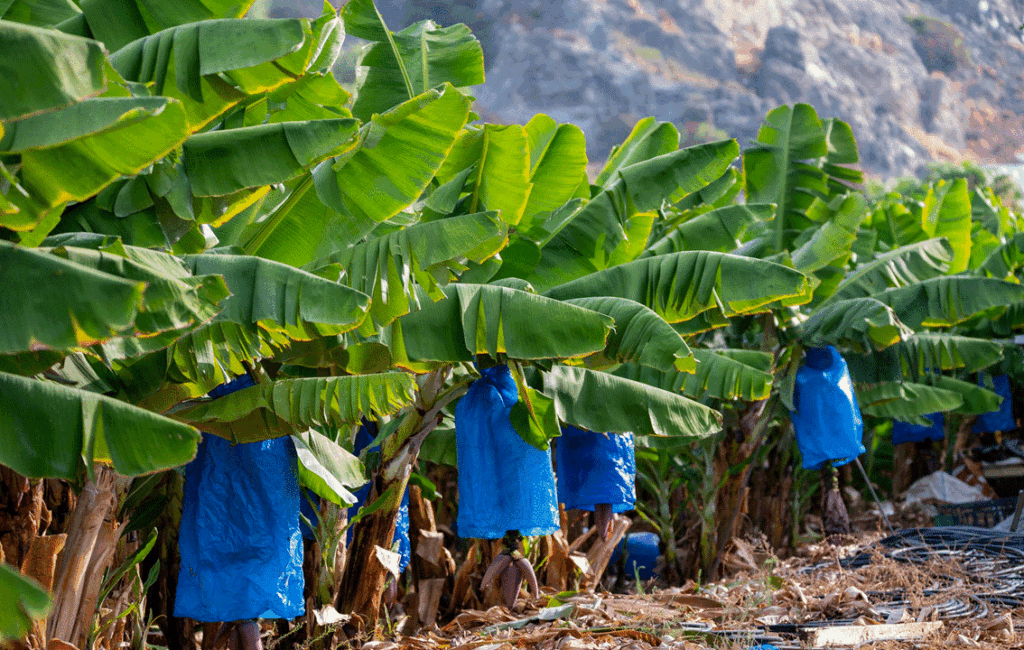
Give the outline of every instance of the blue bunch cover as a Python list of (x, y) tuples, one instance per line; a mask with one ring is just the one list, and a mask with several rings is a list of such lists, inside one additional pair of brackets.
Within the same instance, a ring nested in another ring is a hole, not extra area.
[(550, 451), (541, 451), (525, 442), (514, 430), (510, 421), (510, 410), (518, 400), (517, 388), (507, 366), (500, 365), (481, 371), (482, 378), (474, 382), (457, 404), (455, 412), (456, 442), (459, 482), (458, 532), (461, 537), (489, 539), (502, 538), (507, 530), (517, 530), (525, 536), (550, 534), (560, 528), (555, 483)]
[(660, 553), (659, 546), (659, 538), (656, 533), (648, 532), (629, 533), (619, 544), (613, 552), (609, 564), (616, 565), (625, 550), (626, 554), (625, 573), (627, 578), (637, 577), (642, 580), (647, 580), (655, 576), (655, 568)]
[(803, 365), (797, 373), (794, 392), (794, 410), (791, 416), (798, 446), (803, 458), (802, 465), (804, 469), (819, 469), (830, 459), (834, 465), (841, 465), (852, 461), (866, 450), (862, 442), (863, 422), (846, 362), (833, 346), (807, 350)]
[[(181, 563), (176, 592), (174, 615), (204, 622), (230, 621), (260, 618), (294, 618), (304, 613), (302, 561), (303, 548), (298, 515), (300, 505), (296, 453), (291, 438), (287, 436), (261, 442), (233, 445), (220, 437), (204, 434), (196, 457), (186, 466), (183, 506), (179, 535)], [(254, 385), (247, 375), (211, 391), (210, 396), (217, 397)]]
[(624, 512), (633, 508), (636, 499), (635, 486), (635, 456), (633, 433), (614, 434), (597, 433), (565, 425), (556, 443), (558, 499), (566, 508), (593, 511), (596, 504), (603, 503), (611, 504), (613, 512)]
[(941, 441), (945, 438), (944, 425), (944, 415), (941, 411), (924, 416), (931, 422), (931, 426), (926, 426), (908, 423), (897, 420), (893, 421), (892, 441), (893, 445), (909, 442), (921, 442), (926, 440)]
[[(397, 540), (397, 551), (401, 556), (399, 567), (400, 574), (405, 570), (411, 559), (411, 546), (409, 534), (410, 527), (408, 506), (409, 502), (408, 490), (405, 491), (396, 518), (396, 527), (392, 542), (393, 546)], [(356, 435), (354, 443), (354, 451), (357, 455), (375, 438), (376, 424), (370, 425), (364, 420), (364, 424), (360, 428)], [(370, 484), (368, 483), (358, 489), (354, 494), (357, 499), (356, 503), (348, 509), (348, 516), (350, 521), (364, 504), (370, 489)], [(351, 526), (347, 532), (347, 539), (351, 543), (352, 533)], [(379, 451), (379, 445), (374, 447), (369, 451)]]
[[(973, 426), (973, 433), (1004, 431), (1008, 431), (1016, 428), (1015, 420), (1013, 415), (1011, 390), (1008, 375), (996, 375), (991, 377), (993, 384), (993, 390), (1003, 398), (998, 410), (982, 414), (978, 416)], [(978, 385), (985, 387), (984, 375), (979, 373)]]

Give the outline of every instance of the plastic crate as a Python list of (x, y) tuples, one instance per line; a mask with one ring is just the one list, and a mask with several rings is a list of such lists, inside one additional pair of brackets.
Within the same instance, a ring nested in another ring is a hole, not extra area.
[(938, 512), (935, 518), (935, 526), (949, 526), (958, 525), (991, 528), (1013, 514), (1017, 501), (1017, 497), (1011, 497), (960, 504), (936, 505)]

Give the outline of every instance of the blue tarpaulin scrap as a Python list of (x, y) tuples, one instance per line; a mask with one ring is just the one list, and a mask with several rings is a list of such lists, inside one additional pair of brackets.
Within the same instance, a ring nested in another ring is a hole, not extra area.
[(614, 551), (609, 561), (610, 565), (617, 565), (624, 551), (626, 553), (625, 574), (627, 578), (637, 577), (642, 580), (647, 580), (656, 576), (655, 569), (659, 554), (659, 538), (657, 534), (650, 532), (629, 533), (619, 544)]
[[(302, 561), (303, 548), (298, 515), (300, 505), (296, 453), (291, 438), (287, 436), (261, 442), (234, 445), (218, 436), (204, 434), (196, 458), (187, 465), (179, 540), (181, 564), (177, 586), (174, 615), (204, 622), (231, 621), (258, 618), (292, 618), (304, 614)], [(219, 397), (254, 384), (247, 375), (211, 391), (210, 397)]]
[[(408, 508), (409, 502), (408, 490), (405, 491), (396, 519), (396, 527), (392, 542), (392, 549), (397, 544), (396, 552), (400, 553), (399, 573), (403, 572), (411, 560), (411, 546), (409, 534), (410, 525)], [(359, 454), (376, 436), (377, 427), (375, 423), (369, 424), (364, 419), (364, 424), (360, 428), (356, 435), (354, 443), (354, 453)], [(348, 516), (350, 521), (354, 518), (358, 511), (364, 504), (371, 485), (367, 483), (354, 492), (357, 499), (356, 503), (348, 509)], [(351, 526), (347, 532), (349, 543), (353, 535)], [(379, 445), (370, 449), (371, 452), (379, 452)]]
[(618, 513), (633, 509), (635, 501), (635, 466), (634, 441), (632, 433), (614, 434), (597, 433), (566, 425), (556, 443), (558, 499), (566, 508), (593, 511), (596, 504), (603, 503), (611, 504), (613, 512)]
[(797, 443), (802, 455), (803, 469), (819, 469), (828, 461), (833, 461), (833, 465), (841, 465), (852, 461), (865, 450), (862, 442), (863, 422), (846, 362), (832, 345), (824, 348), (807, 349), (803, 365), (797, 373), (794, 391), (794, 410), (791, 415)]
[[(992, 390), (1004, 398), (997, 411), (981, 414), (977, 418), (973, 426), (973, 432), (977, 433), (1003, 431), (1008, 431), (1016, 428), (1012, 407), (1012, 397), (1008, 375), (996, 375), (991, 377), (993, 385)], [(986, 387), (985, 376), (980, 372), (978, 386)]]
[(540, 451), (522, 440), (512, 427), (509, 415), (512, 407), (518, 400), (517, 388), (507, 366), (500, 365), (481, 371), (482, 378), (474, 382), (456, 406), (455, 417), (459, 489), (458, 534), (463, 538), (501, 539), (508, 530), (517, 530), (525, 536), (549, 534), (559, 529), (559, 522), (555, 483), (550, 451)]
[(938, 412), (923, 416), (931, 422), (931, 426), (926, 426), (908, 423), (897, 420), (893, 421), (892, 441), (893, 445), (909, 442), (920, 442), (928, 440), (939, 441), (945, 439), (944, 426), (944, 413)]

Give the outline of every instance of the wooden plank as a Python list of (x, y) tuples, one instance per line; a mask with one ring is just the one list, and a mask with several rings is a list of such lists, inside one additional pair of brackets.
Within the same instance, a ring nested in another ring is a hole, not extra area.
[(904, 640), (924, 637), (939, 630), (944, 626), (942, 621), (931, 622), (866, 625), (849, 625), (815, 629), (810, 636), (810, 645), (817, 647), (851, 646), (872, 641), (887, 640)]

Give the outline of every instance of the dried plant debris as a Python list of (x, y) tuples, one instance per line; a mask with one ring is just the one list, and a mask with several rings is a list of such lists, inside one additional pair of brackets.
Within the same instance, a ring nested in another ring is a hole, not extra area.
[(500, 650), (536, 647), (543, 650), (640, 649), (660, 648), (746, 650), (769, 644), (780, 650), (822, 647), (843, 647), (869, 649), (1024, 648), (1024, 536), (963, 527), (900, 530), (896, 535), (866, 534), (847, 536), (845, 546), (806, 545), (799, 556), (779, 561), (760, 540), (733, 540), (729, 564), (739, 571), (720, 583), (624, 594), (544, 591), (540, 598), (521, 599), (514, 609), (465, 610), (443, 626), (421, 631), (415, 636), (394, 636), (363, 645), (372, 649), (413, 648), (420, 650)]

